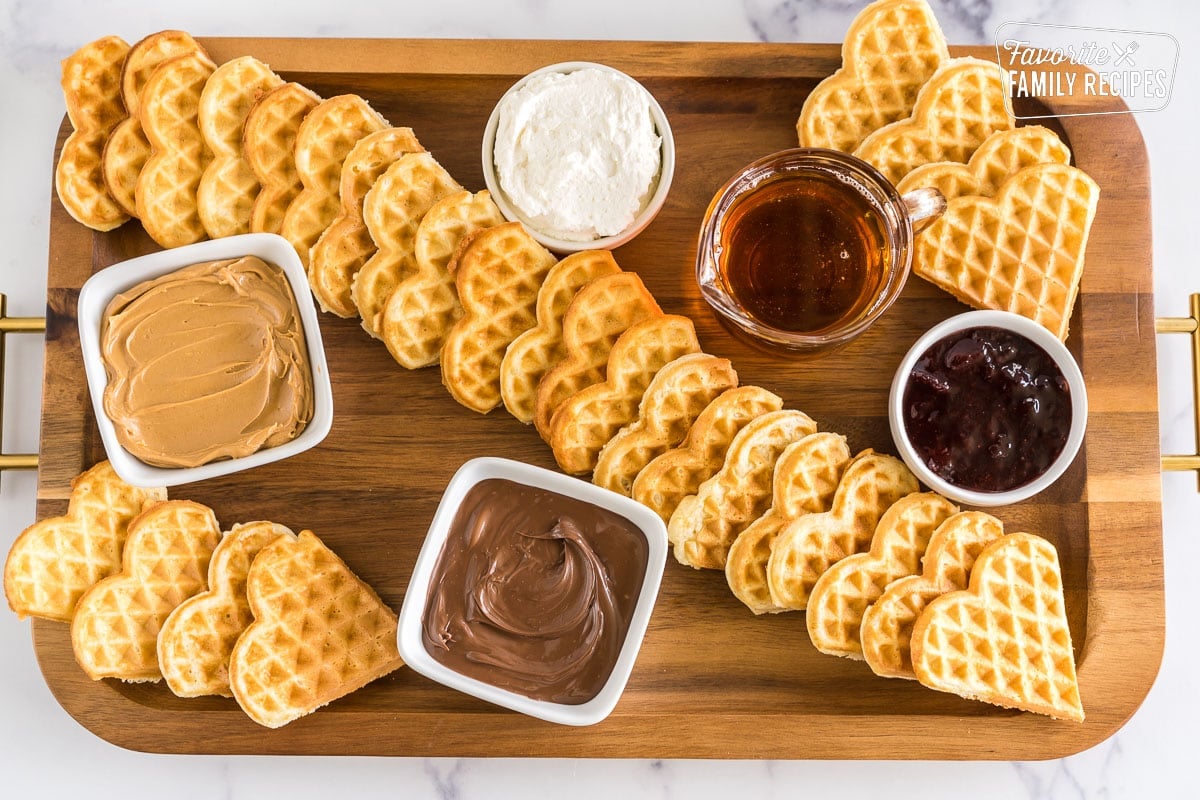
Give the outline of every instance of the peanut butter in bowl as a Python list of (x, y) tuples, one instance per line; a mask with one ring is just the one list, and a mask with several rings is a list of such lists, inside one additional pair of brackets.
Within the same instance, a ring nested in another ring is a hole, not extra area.
[(103, 393), (103, 408), (123, 449), (147, 465), (169, 468), (190, 468), (221, 460), (240, 458), (296, 439), (314, 417), (313, 375), (297, 300), (284, 270), (254, 255), (192, 264), (140, 283), (114, 296), (105, 309), (100, 328), (100, 353), (108, 380)]

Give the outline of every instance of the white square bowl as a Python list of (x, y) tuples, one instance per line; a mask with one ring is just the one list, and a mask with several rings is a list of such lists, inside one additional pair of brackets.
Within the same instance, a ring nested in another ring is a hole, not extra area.
[[(666, 526), (655, 512), (631, 499), (558, 472), (507, 459), (487, 457), (472, 459), (461, 466), (448, 484), (417, 559), (399, 615), (398, 648), (406, 664), (425, 677), (477, 698), (550, 722), (575, 726), (597, 724), (611, 713), (623, 691), (634, 666), (656, 600), (666, 562), (668, 544)], [(424, 648), (422, 628), (434, 570), (459, 507), (469, 490), (481, 481), (497, 478), (550, 491), (607, 509), (629, 520), (644, 536), (648, 544), (648, 557), (645, 576), (620, 653), (606, 682), (597, 695), (585, 703), (574, 705), (534, 699), (461, 674), (437, 661)]]
[[(291, 244), (278, 235), (262, 233), (229, 237), (157, 252), (115, 264), (93, 275), (81, 288), (77, 313), (83, 360), (96, 421), (109, 459), (118, 475), (126, 482), (136, 486), (170, 486), (208, 479), (284, 459), (312, 448), (325, 438), (331, 428), (333, 416), (332, 390), (317, 312), (309, 287), (305, 270)], [(282, 269), (291, 287), (303, 326), (314, 392), (313, 417), (297, 438), (278, 446), (262, 449), (243, 457), (218, 461), (191, 468), (173, 468), (152, 466), (135, 457), (122, 447), (116, 435), (115, 427), (103, 408), (103, 396), (108, 380), (101, 353), (100, 332), (105, 310), (113, 297), (143, 282), (194, 264), (254, 255)]]

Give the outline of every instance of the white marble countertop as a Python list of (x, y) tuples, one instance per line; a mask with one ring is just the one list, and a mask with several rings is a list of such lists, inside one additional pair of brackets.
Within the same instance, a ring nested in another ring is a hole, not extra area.
[[(784, 797), (801, 796), (962, 798), (1193, 797), (1194, 722), (1200, 715), (1200, 695), (1193, 665), (1200, 661), (1200, 638), (1186, 576), (1200, 556), (1200, 496), (1193, 476), (1170, 473), (1162, 479), (1168, 636), (1159, 678), (1142, 707), (1115, 736), (1088, 751), (1062, 760), (1038, 763), (519, 760), (219, 757), (154, 756), (124, 751), (93, 736), (70, 718), (53, 699), (36, 665), (28, 624), (0, 611), (0, 765), (6, 797), (286, 796), (290, 798), (344, 796), (522, 797), (565, 792), (574, 797)], [(0, 173), (6, 177), (0, 200), (0, 291), (7, 293), (12, 316), (41, 316), (44, 308), (52, 144), (63, 113), (58, 61), (86, 41), (114, 32), (131, 42), (160, 28), (182, 28), (198, 35), (435, 37), (783, 41), (838, 42), (861, 3), (856, 0), (617, 0), (586, 4), (551, 0), (406, 2), (217, 0), (188, 5), (139, 0), (92, 2), (57, 0), (0, 0), (0, 94), (5, 106), (0, 126)], [(1188, 293), (1200, 290), (1194, 259), (1200, 157), (1193, 141), (1200, 126), (1200, 75), (1190, 58), (1200, 51), (1200, 9), (1189, 0), (932, 0), (947, 35), (953, 43), (989, 43), (1000, 23), (1026, 21), (1172, 33), (1180, 44), (1179, 72), (1166, 110), (1137, 115), (1152, 161), (1155, 311), (1160, 316), (1186, 315)], [(4, 426), (5, 452), (28, 452), (37, 448), (42, 360), (40, 338), (11, 337)], [(1163, 451), (1180, 453), (1194, 450), (1186, 337), (1160, 337), (1159, 377)], [(34, 519), (35, 475), (9, 472), (0, 487), (0, 549), (6, 552), (14, 537)]]

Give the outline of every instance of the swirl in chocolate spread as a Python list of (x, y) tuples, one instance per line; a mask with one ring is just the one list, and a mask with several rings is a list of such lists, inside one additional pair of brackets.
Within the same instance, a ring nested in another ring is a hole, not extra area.
[(595, 697), (608, 678), (621, 650), (645, 575), (649, 550), (643, 533), (624, 517), (586, 502), (503, 479), (480, 481), (464, 498), (436, 566), (424, 618), (424, 647), (435, 659), (461, 673), (528, 697), (578, 705)]
[(123, 448), (147, 464), (168, 467), (191, 467), (222, 459), (239, 457), (295, 439), (313, 415), (313, 385), (304, 334), (296, 302), (284, 271), (254, 256), (192, 265), (140, 284), (114, 297), (107, 306), (101, 329), (101, 351), (108, 377), (103, 404)]

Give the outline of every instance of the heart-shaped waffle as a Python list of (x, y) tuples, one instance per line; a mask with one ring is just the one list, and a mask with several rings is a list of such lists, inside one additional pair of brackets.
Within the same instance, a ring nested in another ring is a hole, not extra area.
[(924, 0), (880, 0), (865, 7), (852, 22), (842, 46), (842, 66), (816, 86), (806, 100), (797, 123), (799, 146), (829, 148), (851, 153), (871, 131), (910, 115), (921, 87), (949, 57), (947, 44), (933, 13)]
[(593, 475), (593, 483), (627, 496), (631, 494), (633, 482), (642, 469), (652, 460), (681, 442), (697, 417), (717, 396), (737, 386), (737, 375), (729, 360), (701, 353), (682, 356), (664, 366), (653, 378), (640, 401), (637, 419), (620, 429), (601, 449)]
[(782, 409), (783, 399), (758, 386), (742, 386), (725, 392), (712, 401), (698, 416), (678, 447), (656, 457), (638, 473), (631, 490), (631, 497), (654, 511), (667, 523), (682, 499), (697, 492), (701, 484), (717, 472), (723, 463), (728, 449), (738, 432), (757, 416)]
[(696, 494), (686, 497), (679, 503), (668, 524), (668, 538), (674, 546), (674, 555), (680, 563), (696, 568), (725, 569), (729, 549), (740, 533), (768, 510), (772, 499), (772, 479), (777, 461), (788, 445), (816, 432), (816, 424), (804, 413), (793, 410), (782, 410), (761, 415), (746, 425), (732, 441), (720, 470), (700, 486)]
[(869, 551), (848, 556), (832, 566), (818, 579), (811, 592), (807, 607), (806, 620), (810, 638), (816, 648), (824, 653), (862, 660), (859, 630), (864, 613), (893, 581), (917, 573), (932, 534), (950, 516), (958, 512), (958, 508), (941, 496), (931, 492), (910, 494), (900, 499), (885, 512), (874, 532)]
[(343, 162), (355, 144), (366, 135), (388, 127), (388, 122), (370, 107), (366, 100), (353, 93), (333, 97), (320, 103), (305, 116), (297, 131), (294, 149), (295, 168), (303, 188), (290, 203), (280, 224), (279, 233), (292, 244), (306, 268), (309, 264), (311, 248), (336, 217), (340, 207), (338, 195)]
[(563, 320), (564, 358), (547, 372), (538, 385), (535, 407), (534, 422), (540, 435), (549, 442), (550, 426), (555, 411), (569, 397), (604, 380), (607, 362), (612, 348), (619, 337), (633, 325), (645, 319), (662, 314), (661, 310), (636, 273), (624, 272), (597, 279), (580, 290), (569, 306)]
[(901, 497), (919, 490), (917, 480), (903, 463), (894, 457), (867, 450), (855, 457), (842, 474), (830, 511), (802, 516), (788, 523), (778, 534), (772, 547), (767, 569), (769, 590), (775, 607), (789, 610), (805, 610), (812, 590), (822, 574), (841, 559), (865, 550), (881, 517)]
[(1013, 128), (1013, 121), (1005, 105), (1006, 96), (1000, 68), (997, 63), (973, 58), (957, 58), (946, 62), (920, 90), (911, 117), (886, 125), (867, 136), (853, 154), (873, 165), (895, 184), (921, 164), (948, 161), (965, 162), (994, 131)]
[(102, 173), (103, 148), (113, 130), (127, 115), (120, 93), (121, 73), (130, 46), (118, 36), (107, 36), (85, 45), (63, 61), (61, 82), (67, 113), (74, 130), (64, 143), (55, 170), (56, 192), (64, 207), (73, 218), (90, 228), (101, 231), (112, 230), (130, 217), (106, 189)]
[(500, 363), (500, 393), (510, 414), (528, 425), (533, 419), (538, 403), (538, 385), (550, 369), (566, 357), (566, 346), (563, 342), (563, 318), (579, 290), (599, 278), (621, 272), (617, 262), (606, 249), (584, 249), (565, 258), (553, 267), (538, 291), (538, 324), (513, 340)]
[(910, 644), (913, 625), (929, 602), (944, 593), (967, 588), (971, 569), (980, 552), (989, 544), (1005, 534), (1000, 521), (983, 512), (967, 511), (953, 515), (941, 524), (930, 539), (925, 555), (921, 574), (899, 579), (887, 586), (883, 593), (864, 613), (860, 629), (860, 639), (864, 658), (875, 674), (887, 677), (917, 679), (912, 667)]
[(377, 249), (354, 276), (351, 287), (351, 298), (362, 320), (362, 327), (373, 337), (380, 338), (383, 313), (390, 296), (400, 281), (416, 272), (415, 251), (415, 236), (421, 219), (440, 199), (463, 189), (427, 151), (402, 155), (376, 181), (363, 200), (363, 220)]
[(480, 231), (465, 243), (454, 268), (457, 292), (465, 312), (447, 334), (440, 358), (443, 384), (457, 401), (475, 411), (486, 413), (501, 403), (501, 364), (506, 350), (513, 340), (536, 324), (536, 305), (540, 287), (556, 262), (555, 257), (535, 240), (520, 222), (509, 222)]
[(655, 315), (634, 324), (619, 337), (609, 353), (604, 381), (587, 387), (565, 399), (552, 416), (549, 441), (559, 467), (569, 474), (584, 474), (594, 469), (601, 448), (622, 428), (634, 420), (643, 394), (660, 369), (681, 356), (701, 351), (691, 319), (676, 315)]
[(563, 334), (563, 322), (567, 309), (579, 290), (595, 279), (622, 271), (608, 250), (584, 250), (565, 257), (549, 272), (538, 294), (535, 326), (517, 337), (508, 348), (501, 364), (501, 393), (505, 406), (512, 415), (526, 424), (531, 423), (535, 414), (537, 387), (543, 376), (566, 356)]
[(1054, 132), (1044, 127), (1031, 125), (1013, 129), (997, 131), (987, 138), (966, 164), (955, 162), (937, 162), (923, 165), (908, 173), (897, 185), (897, 191), (903, 194), (925, 187), (937, 188), (948, 201), (963, 195), (993, 196), (1007, 179), (1025, 167), (1046, 163), (1069, 164), (1071, 156), (1070, 151)]
[(297, 540), (282, 537), (260, 552), (250, 567), (246, 590), (254, 620), (238, 639), (231, 655), (229, 673), (231, 688), (240, 707), (257, 723), (275, 729), (403, 666), (396, 645), (397, 617), (368, 585), (357, 576), (310, 531), (301, 531)]
[(947, 593), (929, 603), (915, 623), (912, 638), (913, 667), (921, 683), (931, 688), (998, 705), (1083, 722), (1084, 712), (1080, 698), (1058, 558), (1054, 546), (1043, 538), (1027, 533), (1012, 533), (986, 546), (973, 566), (968, 589)]
[(250, 564), (260, 551), (281, 537), (295, 538), (295, 534), (284, 526), (264, 521), (236, 525), (224, 535), (213, 552), (208, 571), (208, 588), (181, 603), (166, 619), (158, 636), (157, 651), (159, 665), (168, 686), (176, 696), (191, 697), (210, 695), (232, 696), (228, 673), (229, 658), (236, 640), (253, 619), (246, 592), (246, 585)]
[(164, 488), (144, 489), (128, 485), (118, 477), (108, 461), (102, 461), (73, 480), (67, 515), (42, 520), (25, 529), (13, 543), (5, 563), (4, 590), (10, 608), (21, 618), (32, 616), (69, 622), (82, 594), (102, 579), (118, 571), (130, 522), (149, 506), (168, 499)]
[(506, 352), (501, 367), (501, 391), (507, 410), (523, 422), (532, 423), (535, 407), (537, 385), (549, 369), (559, 363), (566, 355), (563, 340), (563, 320), (573, 299), (582, 288), (597, 278), (621, 272), (610, 252), (605, 250), (585, 250), (567, 256), (552, 268), (539, 291), (537, 301), (537, 325), (516, 338)]
[(410, 128), (386, 128), (361, 138), (349, 152), (342, 165), (339, 189), (340, 212), (314, 244), (310, 254), (309, 277), (314, 296), (323, 310), (344, 318), (356, 316), (358, 312), (351, 296), (351, 287), (355, 276), (377, 249), (363, 218), (363, 206), (365, 197), (379, 177), (404, 154), (424, 151)]
[(95, 680), (110, 677), (132, 682), (157, 681), (162, 678), (157, 655), (157, 636), (167, 616), (184, 600), (207, 588), (207, 574), (210, 558), (222, 535), (212, 510), (195, 502), (174, 500), (156, 504), (131, 522), (123, 553), (121, 571), (97, 583), (80, 598), (71, 626), (71, 637), (76, 660), (88, 676)]
[(287, 208), (303, 188), (295, 165), (294, 152), (295, 141), (302, 121), (322, 100), (314, 93), (297, 83), (287, 83), (263, 95), (251, 108), (247, 115), (243, 130), (243, 156), (261, 185), (261, 189), (252, 206), (249, 225), (252, 232), (279, 233)]
[(121, 76), (121, 98), (128, 116), (114, 127), (104, 146), (102, 157), (102, 171), (106, 189), (129, 216), (137, 216), (135, 191), (138, 177), (150, 153), (150, 145), (139, 118), (141, 93), (157, 66), (168, 59), (186, 54), (203, 53), (203, 49), (190, 34), (176, 30), (165, 30), (147, 36), (133, 45), (126, 57)]
[(1003, 184), (995, 197), (960, 197), (950, 202), (944, 215), (923, 232), (917, 243), (913, 271), (971, 306), (1015, 312), (1036, 321), (1060, 338), (1065, 340), (1083, 269), (1087, 239), (1099, 199), (1100, 187), (1084, 171), (1062, 164), (1042, 164), (1023, 169)]
[(216, 69), (206, 83), (200, 96), (198, 122), (203, 139), (214, 156), (201, 177), (197, 193), (197, 208), (201, 223), (210, 239), (249, 233), (251, 209), (260, 190), (259, 182), (243, 155), (243, 134), (246, 117), (255, 102), (265, 93), (281, 85), (284, 81), (265, 64), (249, 55), (226, 62)]
[(199, 130), (198, 120), (201, 92), (216, 67), (205, 53), (196, 53), (169, 59), (157, 67), (142, 92), (139, 119), (150, 145), (150, 155), (138, 175), (135, 191), (137, 215), (146, 231), (154, 241), (165, 249), (201, 241), (207, 235), (199, 217), (197, 194), (201, 177), (213, 156)]
[(767, 569), (772, 546), (779, 531), (789, 522), (805, 514), (826, 512), (831, 508), (835, 492), (851, 456), (845, 437), (835, 433), (819, 432), (811, 434), (788, 446), (777, 461), (772, 479), (772, 506), (738, 535), (731, 546), (726, 561), (726, 580), (733, 594), (756, 614), (773, 613), (784, 610), (776, 606), (771, 599), (768, 583)]
[(501, 224), (505, 220), (486, 189), (473, 194), (464, 190), (452, 193), (437, 201), (420, 220), (413, 240), (415, 271), (401, 279), (389, 296), (383, 314), (381, 337), (395, 360), (405, 368), (414, 369), (437, 364), (447, 333), (464, 312), (458, 297), (452, 268), (459, 245), (481, 230)]

